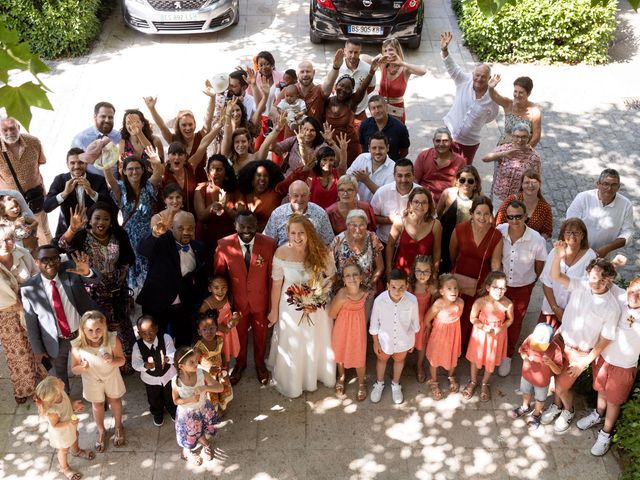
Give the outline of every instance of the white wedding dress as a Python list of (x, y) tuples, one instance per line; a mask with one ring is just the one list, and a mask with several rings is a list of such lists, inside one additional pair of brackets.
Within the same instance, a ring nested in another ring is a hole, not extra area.
[[(272, 373), (273, 384), (281, 394), (294, 399), (305, 391), (316, 391), (318, 380), (330, 388), (335, 385), (336, 375), (336, 367), (331, 342), (332, 321), (324, 308), (310, 314), (313, 325), (309, 325), (306, 319), (300, 322), (302, 312), (287, 303), (286, 289), (294, 283), (300, 284), (308, 281), (310, 277), (302, 262), (287, 261), (273, 257), (272, 278), (276, 280), (284, 279), (281, 292), (279, 307), (279, 319), (274, 328), (267, 364)], [(335, 274), (335, 266), (331, 257), (325, 272), (329, 277)]]

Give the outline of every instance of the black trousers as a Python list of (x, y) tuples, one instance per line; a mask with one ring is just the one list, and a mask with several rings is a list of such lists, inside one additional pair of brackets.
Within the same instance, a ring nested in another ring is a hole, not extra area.
[(195, 324), (191, 310), (187, 308), (184, 304), (175, 304), (161, 310), (146, 306), (142, 307), (143, 314), (153, 316), (157, 323), (159, 328), (159, 335), (167, 333), (174, 339), (176, 347), (193, 345), (195, 330)]
[(145, 384), (151, 414), (155, 416), (163, 414), (165, 408), (175, 418), (176, 406), (173, 401), (172, 396), (172, 389), (170, 381), (165, 385), (153, 385)]

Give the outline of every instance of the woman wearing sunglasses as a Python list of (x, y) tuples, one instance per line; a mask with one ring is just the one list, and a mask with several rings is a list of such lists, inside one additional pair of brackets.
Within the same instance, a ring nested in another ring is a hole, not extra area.
[(496, 216), (496, 224), (499, 225), (507, 222), (506, 214), (507, 206), (514, 200), (518, 200), (524, 203), (526, 207), (526, 214), (525, 221), (526, 225), (539, 233), (546, 239), (550, 239), (553, 228), (553, 217), (551, 207), (542, 195), (541, 186), (541, 176), (533, 168), (525, 171), (522, 177), (520, 189), (518, 193), (507, 197), (501, 205)]
[(516, 345), (520, 336), (523, 319), (526, 314), (533, 288), (544, 267), (547, 256), (545, 239), (538, 232), (527, 226), (525, 222), (527, 209), (526, 205), (518, 200), (513, 200), (508, 205), (506, 209), (507, 224), (498, 225), (497, 229), (502, 235), (503, 239), (502, 258), (502, 269), (506, 276), (507, 286), (506, 296), (513, 302), (513, 323), (508, 327), (507, 336), (507, 356), (501, 362), (497, 374), (503, 377), (510, 373), (511, 365), (511, 358), (516, 350)]
[(444, 190), (441, 195), (436, 208), (436, 213), (442, 227), (442, 239), (441, 260), (439, 273), (448, 273), (451, 269), (451, 261), (449, 253), (449, 245), (451, 237), (456, 225), (471, 218), (470, 209), (473, 200), (481, 194), (481, 182), (479, 174), (476, 168), (472, 165), (468, 165), (463, 167), (456, 173), (454, 186)]

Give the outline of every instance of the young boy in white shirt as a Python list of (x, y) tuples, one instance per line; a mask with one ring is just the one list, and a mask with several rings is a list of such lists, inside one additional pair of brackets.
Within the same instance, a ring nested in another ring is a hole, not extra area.
[(621, 307), (622, 312), (619, 318), (616, 338), (603, 351), (592, 367), (593, 381), (593, 387), (598, 393), (597, 408), (577, 422), (578, 429), (586, 430), (605, 421), (590, 452), (595, 456), (602, 456), (609, 450), (614, 426), (619, 416), (621, 407), (629, 398), (636, 376), (638, 359), (640, 355), (640, 277), (636, 277), (630, 283), (626, 291), (614, 286), (611, 291), (616, 294)]
[(408, 281), (406, 273), (402, 270), (395, 269), (390, 272), (386, 290), (375, 299), (371, 314), (369, 332), (372, 336), (374, 353), (377, 357), (376, 370), (377, 380), (373, 386), (370, 398), (373, 403), (379, 402), (385, 386), (384, 377), (388, 359), (393, 358), (393, 370), (391, 386), (393, 402), (399, 404), (403, 402), (403, 398), (400, 379), (407, 354), (414, 349), (415, 335), (420, 329), (417, 298), (407, 291)]

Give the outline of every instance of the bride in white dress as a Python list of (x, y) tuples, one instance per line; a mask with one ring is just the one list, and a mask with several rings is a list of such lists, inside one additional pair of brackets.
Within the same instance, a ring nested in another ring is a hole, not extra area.
[(279, 392), (288, 397), (293, 398), (300, 396), (304, 391), (316, 391), (318, 380), (330, 388), (334, 387), (336, 376), (336, 367), (331, 342), (332, 321), (328, 316), (325, 308), (319, 308), (314, 312), (309, 313), (311, 323), (305, 319), (301, 320), (303, 313), (287, 303), (286, 291), (289, 286), (309, 282), (314, 272), (317, 278), (331, 278), (335, 273), (335, 264), (329, 250), (323, 243), (309, 220), (301, 214), (293, 214), (288, 221), (288, 242), (276, 250), (272, 268), (271, 310), (268, 317), (270, 327), (275, 324), (267, 366), (271, 370), (273, 383)]

